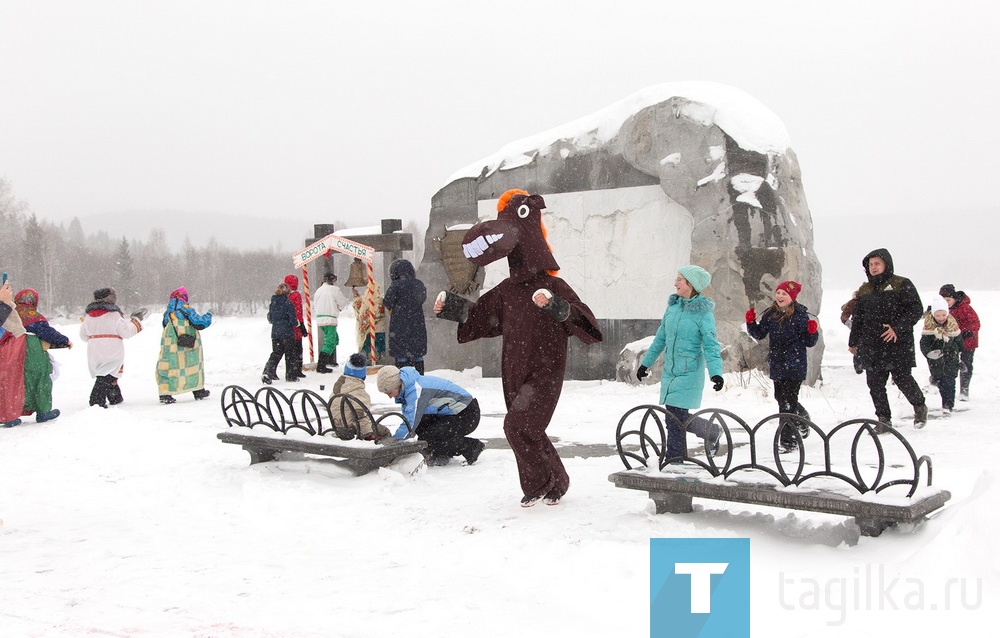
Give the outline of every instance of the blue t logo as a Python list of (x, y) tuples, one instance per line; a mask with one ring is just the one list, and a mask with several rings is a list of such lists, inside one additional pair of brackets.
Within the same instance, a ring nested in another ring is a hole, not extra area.
[(650, 539), (650, 635), (677, 638), (749, 638), (750, 583), (749, 574), (749, 539)]

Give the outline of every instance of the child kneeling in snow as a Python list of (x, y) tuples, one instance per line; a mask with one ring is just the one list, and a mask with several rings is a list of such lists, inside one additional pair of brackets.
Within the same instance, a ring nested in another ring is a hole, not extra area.
[(959, 371), (961, 354), (964, 348), (958, 323), (949, 313), (946, 301), (938, 295), (933, 301), (929, 310), (924, 316), (920, 342), (921, 351), (927, 359), (932, 381), (938, 387), (941, 397), (943, 410), (947, 413), (952, 411), (955, 402), (956, 382)]
[(475, 464), (486, 445), (481, 440), (467, 436), (478, 427), (480, 419), (480, 408), (477, 400), (461, 387), (445, 379), (429, 375), (421, 375), (412, 365), (400, 368), (388, 364), (380, 369), (377, 376), (377, 388), (402, 406), (402, 413), (411, 427), (402, 424), (393, 435), (396, 439), (409, 438), (415, 434), (418, 439), (427, 442), (427, 464), (433, 466), (447, 465), (453, 456), (463, 455), (468, 465)]

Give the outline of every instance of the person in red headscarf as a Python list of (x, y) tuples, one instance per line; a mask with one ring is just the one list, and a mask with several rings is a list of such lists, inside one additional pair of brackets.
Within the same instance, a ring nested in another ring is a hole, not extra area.
[[(779, 283), (775, 290), (773, 304), (763, 312), (758, 321), (754, 307), (748, 310), (745, 317), (748, 332), (752, 338), (759, 340), (769, 337), (769, 375), (774, 385), (774, 396), (778, 403), (779, 412), (785, 414), (796, 414), (808, 420), (808, 413), (798, 400), (800, 388), (807, 375), (807, 348), (815, 345), (818, 340), (818, 324), (814, 319), (810, 319), (807, 308), (796, 300), (803, 287), (797, 282), (790, 280)], [(782, 453), (797, 450), (799, 440), (790, 422), (782, 424), (779, 443)], [(800, 423), (799, 434), (804, 439), (809, 433), (808, 426)]]
[(19, 416), (23, 410), (24, 400), (24, 366), (26, 347), (25, 330), (16, 311), (10, 284), (5, 278), (0, 288), (0, 427), (7, 428), (18, 426), (22, 422)]
[(36, 422), (52, 421), (60, 415), (60, 410), (52, 408), (53, 366), (47, 350), (51, 348), (72, 348), (72, 343), (69, 338), (50, 326), (45, 316), (38, 312), (39, 294), (35, 289), (27, 288), (18, 292), (14, 298), (17, 312), (28, 335), (26, 345), (26, 355), (24, 367), (25, 398), (22, 416), (36, 415)]
[(162, 404), (171, 404), (176, 402), (175, 395), (192, 391), (195, 401), (209, 397), (210, 391), (204, 388), (204, 361), (200, 331), (212, 324), (212, 313), (199, 314), (188, 303), (188, 292), (182, 285), (171, 293), (162, 321), (163, 329), (161, 337), (160, 351), (156, 371), (159, 399)]

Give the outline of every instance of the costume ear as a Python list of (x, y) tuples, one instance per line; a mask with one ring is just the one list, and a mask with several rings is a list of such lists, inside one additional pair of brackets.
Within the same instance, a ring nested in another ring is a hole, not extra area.
[(534, 194), (536, 195), (531, 195), (526, 199), (526, 203), (532, 208), (540, 210), (545, 208), (545, 203), (543, 197), (540, 195)]

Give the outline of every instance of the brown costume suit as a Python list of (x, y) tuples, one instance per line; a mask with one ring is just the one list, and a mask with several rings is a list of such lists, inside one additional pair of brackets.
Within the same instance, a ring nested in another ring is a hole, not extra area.
[[(567, 362), (568, 338), (574, 335), (588, 345), (602, 341), (602, 333), (592, 312), (565, 281), (553, 275), (559, 269), (544, 237), (540, 216), (545, 204), (541, 196), (518, 191), (509, 191), (500, 198), (498, 220), (479, 223), (467, 232), (464, 241), (466, 256), (479, 266), (507, 257), (511, 276), (481, 296), (478, 302), (469, 308), (467, 319), (458, 326), (458, 342), (463, 343), (486, 337), (502, 336), (502, 384), (508, 412), (504, 422), (504, 433), (516, 457), (523, 493), (528, 496), (560, 498), (569, 487), (569, 477), (553, 445), (545, 433), (560, 395)], [(547, 289), (553, 296), (548, 306), (540, 309), (531, 299), (538, 289)]]

